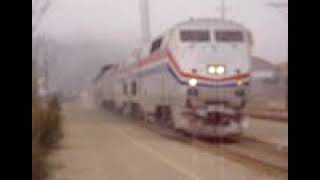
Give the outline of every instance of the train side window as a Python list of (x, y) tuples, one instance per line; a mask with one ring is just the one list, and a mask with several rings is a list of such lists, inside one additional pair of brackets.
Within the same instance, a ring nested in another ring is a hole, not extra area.
[(123, 94), (126, 95), (128, 94), (127, 82), (126, 84), (124, 81), (123, 86)]
[(134, 96), (136, 96), (137, 92), (137, 86), (136, 81), (133, 81), (131, 85), (131, 94)]
[(151, 54), (160, 49), (160, 48), (162, 44), (162, 38), (160, 38), (156, 39), (155, 41), (153, 41), (150, 53)]

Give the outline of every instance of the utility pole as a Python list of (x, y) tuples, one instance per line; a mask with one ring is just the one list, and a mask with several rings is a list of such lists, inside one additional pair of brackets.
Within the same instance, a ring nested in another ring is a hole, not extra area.
[(271, 2), (273, 3), (269, 3), (268, 5), (276, 8), (287, 8), (288, 7), (288, 3), (279, 3)]
[(220, 14), (220, 18), (223, 20), (225, 20), (226, 16), (226, 11), (227, 9), (225, 0), (221, 0), (221, 3), (219, 8)]
[(221, 0), (220, 2), (220, 6), (216, 9), (218, 10), (220, 14), (220, 18), (221, 20), (225, 20), (226, 19), (226, 15), (228, 8), (225, 0)]
[(267, 4), (267, 5), (271, 7), (275, 8), (279, 10), (287, 15), (289, 14), (283, 10), (288, 10), (288, 3), (280, 3), (272, 2)]
[(46, 59), (44, 61), (44, 72), (45, 70), (44, 74), (45, 72), (44, 78), (45, 76), (45, 89), (48, 94), (49, 88), (49, 77), (50, 79), (49, 74), (49, 61), (50, 60)]
[(149, 1), (147, 0), (140, 0), (140, 5), (141, 21), (141, 25), (142, 39), (143, 43), (149, 42), (151, 38), (150, 22), (149, 7)]
[(226, 8), (225, 4), (225, 0), (221, 0), (221, 16), (222, 20), (225, 20), (225, 12)]
[[(285, 10), (288, 10), (288, 3), (277, 3), (274, 2), (266, 4), (271, 7), (275, 8), (279, 10), (286, 15), (287, 18), (288, 16), (288, 12), (285, 12)], [(288, 76), (286, 80), (285, 81), (287, 82), (285, 82), (287, 86), (286, 99), (286, 107), (288, 110)], [(287, 61), (288, 59), (288, 45), (287, 47)]]

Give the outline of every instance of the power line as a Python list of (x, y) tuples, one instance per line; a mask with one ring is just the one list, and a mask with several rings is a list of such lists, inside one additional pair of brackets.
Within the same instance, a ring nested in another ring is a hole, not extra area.
[(280, 3), (272, 2), (267, 4), (269, 5), (269, 6), (277, 8), (288, 8), (288, 3)]
[(288, 3), (281, 3), (271, 2), (267, 4), (269, 6), (275, 8), (279, 10), (286, 15), (288, 15), (288, 12), (286, 12), (288, 9)]

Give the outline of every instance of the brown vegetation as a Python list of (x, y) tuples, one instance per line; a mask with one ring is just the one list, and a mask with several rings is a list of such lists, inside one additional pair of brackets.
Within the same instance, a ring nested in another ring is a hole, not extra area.
[(48, 176), (48, 165), (47, 158), (51, 150), (57, 147), (59, 141), (62, 137), (62, 129), (61, 124), (62, 118), (60, 113), (61, 109), (57, 97), (54, 97), (47, 101), (42, 100), (38, 99), (33, 99), (32, 106), (32, 180), (45, 180)]

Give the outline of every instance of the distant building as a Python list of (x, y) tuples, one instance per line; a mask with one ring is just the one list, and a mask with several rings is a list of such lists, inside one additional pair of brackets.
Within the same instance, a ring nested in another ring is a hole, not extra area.
[(250, 97), (256, 99), (271, 99), (269, 98), (283, 100), (286, 98), (286, 87), (285, 83), (281, 80), (279, 68), (275, 65), (271, 63), (268, 62), (268, 60), (263, 59), (259, 57), (252, 57), (252, 75), (251, 86)]
[(279, 81), (286, 83), (288, 82), (288, 62), (286, 62), (284, 63), (278, 64), (276, 67), (277, 75), (279, 79)]
[(257, 57), (252, 57), (252, 78), (257, 79), (271, 79), (275, 78), (276, 70), (275, 66), (267, 61), (267, 60)]
[(288, 62), (284, 62), (286, 63), (282, 63), (278, 65), (277, 66), (277, 72), (279, 83), (280, 85), (281, 83), (282, 88), (285, 93), (286, 102), (286, 106), (288, 109)]

